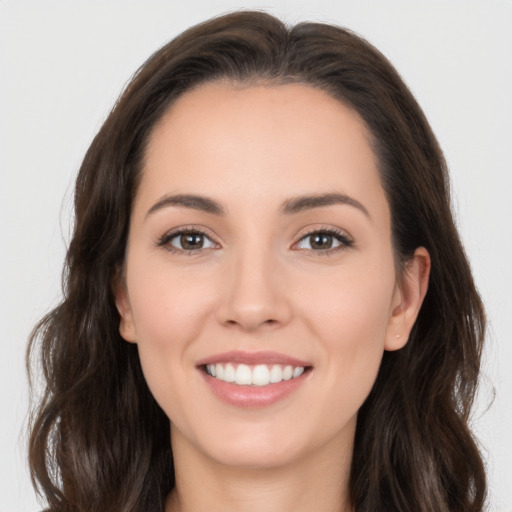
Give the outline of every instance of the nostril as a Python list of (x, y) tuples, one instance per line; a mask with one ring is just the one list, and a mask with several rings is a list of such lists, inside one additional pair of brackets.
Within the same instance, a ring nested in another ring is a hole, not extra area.
[[(256, 328), (266, 326), (273, 327), (279, 324), (279, 321), (274, 319), (269, 319), (261, 322), (256, 325)], [(248, 325), (248, 322), (244, 322), (231, 319), (225, 321), (226, 325), (230, 326), (235, 325)]]

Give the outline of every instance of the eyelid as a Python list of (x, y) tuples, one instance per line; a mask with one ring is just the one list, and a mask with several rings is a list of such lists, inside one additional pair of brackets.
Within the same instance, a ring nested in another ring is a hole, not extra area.
[[(326, 234), (335, 238), (341, 244), (336, 247), (325, 249), (294, 249), (297, 250), (306, 251), (316, 256), (331, 255), (339, 251), (348, 249), (354, 245), (354, 239), (344, 230), (330, 226), (315, 226), (302, 234), (298, 241), (293, 244), (292, 249), (298, 244), (309, 236), (316, 234)], [(197, 234), (206, 238), (215, 245), (220, 246), (220, 244), (203, 228), (196, 225), (189, 225), (172, 229), (168, 231), (157, 240), (156, 246), (163, 247), (169, 251), (181, 254), (193, 255), (213, 248), (201, 248), (189, 250), (176, 248), (170, 244), (171, 240), (183, 234)]]
[(349, 233), (342, 229), (330, 226), (316, 226), (310, 229), (305, 233), (303, 233), (298, 241), (293, 245), (295, 246), (308, 237), (315, 234), (326, 234), (335, 238), (340, 242), (340, 245), (332, 248), (315, 250), (313, 249), (294, 249), (297, 250), (304, 250), (315, 256), (329, 256), (354, 246), (354, 240)]
[(158, 238), (156, 245), (158, 247), (162, 247), (171, 252), (188, 255), (193, 255), (212, 248), (201, 248), (189, 250), (176, 248), (170, 244), (173, 239), (184, 234), (197, 234), (206, 238), (215, 245), (219, 246), (220, 244), (214, 240), (214, 238), (203, 228), (196, 225), (189, 225), (171, 229)]

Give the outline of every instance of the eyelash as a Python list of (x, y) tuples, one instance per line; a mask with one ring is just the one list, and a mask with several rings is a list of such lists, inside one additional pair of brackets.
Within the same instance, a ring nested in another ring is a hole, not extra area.
[(338, 246), (333, 248), (320, 250), (306, 249), (309, 251), (315, 256), (330, 256), (335, 254), (340, 251), (346, 250), (354, 245), (353, 241), (344, 231), (332, 228), (316, 228), (304, 234), (297, 243), (299, 243), (303, 240), (313, 235), (323, 234), (324, 235), (330, 236), (337, 240), (341, 244)]
[[(354, 244), (353, 240), (343, 231), (331, 228), (321, 228), (312, 230), (304, 234), (297, 243), (298, 243), (313, 235), (321, 234), (333, 237), (341, 244), (336, 247), (322, 250), (306, 249), (316, 256), (329, 256), (334, 254), (341, 250), (344, 250), (353, 246)], [(178, 236), (187, 235), (197, 235), (206, 237), (213, 243), (215, 243), (206, 232), (194, 227), (186, 227), (165, 234), (159, 238), (156, 245), (164, 248), (172, 253), (187, 255), (192, 256), (204, 250), (203, 248), (195, 249), (191, 250), (181, 249), (172, 246), (170, 242)]]
[(162, 247), (171, 252), (171, 253), (182, 254), (189, 256), (193, 256), (204, 249), (198, 249), (190, 250), (180, 249), (173, 247), (170, 243), (173, 239), (179, 236), (184, 235), (198, 235), (203, 236), (211, 240), (210, 236), (205, 232), (196, 228), (192, 227), (186, 227), (167, 233), (160, 237), (157, 243), (157, 247)]

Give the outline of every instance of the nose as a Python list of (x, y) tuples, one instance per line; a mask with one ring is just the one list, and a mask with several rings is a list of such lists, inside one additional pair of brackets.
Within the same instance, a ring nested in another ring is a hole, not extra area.
[(230, 327), (238, 327), (246, 331), (254, 331), (264, 329), (274, 329), (284, 325), (290, 321), (292, 314), (290, 298), (286, 292), (285, 272), (270, 249), (259, 247), (255, 249), (253, 244), (241, 253), (234, 254), (224, 277), (222, 299), (217, 312), (217, 318), (224, 325)]

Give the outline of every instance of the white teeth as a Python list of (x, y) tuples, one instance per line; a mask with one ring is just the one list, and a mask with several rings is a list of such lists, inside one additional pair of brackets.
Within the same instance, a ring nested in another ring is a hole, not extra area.
[(235, 380), (236, 384), (241, 385), (252, 385), (252, 373), (250, 367), (241, 363), (236, 370), (235, 375)]
[(283, 371), (283, 380), (289, 380), (292, 378), (293, 374), (293, 367), (291, 366), (286, 366)]
[(252, 372), (252, 384), (259, 386), (264, 386), (269, 384), (270, 380), (270, 372), (266, 365), (257, 365)]
[(299, 377), (304, 372), (304, 368), (302, 367), (295, 367), (293, 371), (293, 378)]
[(275, 383), (279, 382), (284, 379), (283, 378), (283, 373), (282, 368), (278, 365), (273, 365), (273, 366), (270, 372), (270, 381), (271, 383)]
[(230, 383), (235, 381), (235, 369), (232, 364), (227, 364), (224, 370), (224, 379), (226, 382), (230, 382)]
[(286, 381), (300, 376), (305, 372), (305, 367), (294, 367), (290, 365), (283, 366), (275, 364), (270, 367), (264, 364), (256, 365), (252, 367), (245, 364), (240, 364), (236, 367), (230, 363), (224, 364), (218, 363), (215, 365), (207, 365), (206, 370), (209, 375), (223, 381), (240, 385), (266, 386), (270, 384), (278, 383), (284, 380)]

